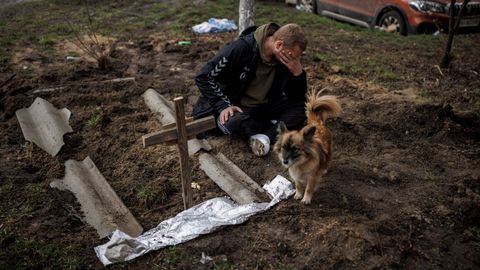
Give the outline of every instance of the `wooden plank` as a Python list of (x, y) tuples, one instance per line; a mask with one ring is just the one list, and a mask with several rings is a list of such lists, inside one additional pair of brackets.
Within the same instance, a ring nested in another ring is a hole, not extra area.
[[(167, 124), (162, 126), (162, 129), (167, 129), (176, 127), (176, 123), (174, 122), (169, 123)], [(187, 124), (193, 122), (193, 117), (189, 117), (185, 119), (185, 120)]]
[[(147, 134), (142, 137), (143, 145), (145, 147), (157, 144), (165, 143), (176, 142), (178, 138), (177, 133), (177, 128), (170, 128), (165, 130), (164, 130)], [(196, 134), (212, 129), (216, 127), (214, 116), (209, 116), (211, 117), (202, 118), (194, 121), (190, 123), (186, 126), (186, 134), (188, 139), (194, 138)]]
[(175, 107), (176, 118), (178, 139), (178, 147), (180, 158), (181, 171), (182, 187), (182, 193), (184, 204), (184, 209), (189, 209), (192, 205), (192, 199), (191, 176), (191, 168), (189, 160), (187, 140), (187, 132), (185, 120), (185, 113), (184, 108), (183, 97), (178, 97), (174, 99)]
[(205, 131), (213, 129), (216, 127), (215, 119), (214, 116), (211, 116), (199, 119), (198, 119), (188, 124), (187, 123), (186, 129), (187, 135), (188, 137), (197, 135), (198, 134)]
[(142, 136), (142, 139), (144, 147), (145, 147), (158, 144), (167, 143), (173, 142), (174, 144), (177, 140), (177, 131), (175, 126), (174, 128), (170, 128), (165, 130), (160, 131), (147, 134)]
[[(155, 114), (161, 125), (165, 125), (170, 124), (175, 122), (174, 107), (173, 102), (169, 101), (164, 97), (152, 89), (147, 89), (143, 95), (146, 104)], [(191, 156), (198, 152), (198, 151), (202, 149), (209, 152), (212, 148), (205, 139), (201, 140), (196, 139), (193, 135), (188, 137), (192, 139), (188, 141), (189, 155)], [(165, 144), (172, 145), (176, 143), (176, 141), (173, 141)], [(165, 130), (164, 126), (161, 130)], [(188, 118), (186, 123), (189, 123)], [(174, 125), (170, 126), (174, 128)]]

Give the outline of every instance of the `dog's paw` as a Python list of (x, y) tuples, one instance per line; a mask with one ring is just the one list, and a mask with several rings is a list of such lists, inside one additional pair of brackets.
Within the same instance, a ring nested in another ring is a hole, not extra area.
[(305, 196), (301, 201), (301, 203), (306, 204), (304, 205), (309, 205), (311, 202), (311, 197)]
[(298, 192), (296, 192), (294, 196), (294, 199), (298, 200), (302, 199), (303, 195), (302, 193)]

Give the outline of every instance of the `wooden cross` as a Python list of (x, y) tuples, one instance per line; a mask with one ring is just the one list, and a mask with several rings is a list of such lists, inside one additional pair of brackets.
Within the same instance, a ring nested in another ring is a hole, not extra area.
[(194, 121), (192, 118), (185, 118), (185, 114), (183, 97), (178, 97), (174, 99), (175, 107), (176, 123), (171, 123), (163, 126), (163, 130), (145, 135), (142, 138), (144, 147), (159, 144), (173, 145), (177, 144), (179, 150), (181, 171), (182, 189), (182, 195), (184, 203), (184, 208), (187, 209), (192, 206), (191, 170), (191, 168), (189, 160), (187, 140), (194, 138), (198, 134), (216, 127), (215, 120), (213, 116), (199, 119)]

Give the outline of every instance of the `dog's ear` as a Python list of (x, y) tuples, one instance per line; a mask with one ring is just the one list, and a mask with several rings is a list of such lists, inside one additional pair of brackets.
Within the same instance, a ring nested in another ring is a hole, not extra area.
[(309, 127), (304, 133), (303, 136), (306, 141), (311, 141), (314, 136), (316, 131), (316, 127), (314, 126)]
[(284, 122), (283, 121), (279, 121), (279, 122), (277, 126), (277, 133), (279, 134), (283, 134), (284, 132), (288, 131), (288, 130)]

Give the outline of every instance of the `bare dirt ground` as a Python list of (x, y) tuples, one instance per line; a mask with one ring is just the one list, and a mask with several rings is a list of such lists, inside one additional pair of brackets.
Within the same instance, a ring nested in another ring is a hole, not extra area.
[[(480, 269), (480, 119), (477, 108), (469, 104), (469, 97), (462, 89), (480, 89), (478, 54), (454, 66), (438, 81), (439, 74), (435, 68), (422, 69), (422, 65), (432, 67), (436, 62), (422, 63), (408, 52), (398, 51), (394, 56), (404, 79), (388, 88), (369, 79), (347, 76), (307, 54), (303, 59), (311, 87), (327, 88), (326, 93), (337, 95), (343, 108), (342, 116), (327, 123), (334, 134), (334, 161), (310, 206), (304, 206), (292, 198), (271, 210), (253, 217), (243, 225), (226, 228), (175, 247), (151, 253), (120, 267), (135, 269), (353, 269)], [(94, 229), (82, 222), (79, 206), (72, 194), (49, 188), (50, 181), (64, 176), (64, 162), (69, 159), (81, 160), (89, 156), (143, 227), (149, 229), (182, 210), (177, 152), (175, 147), (159, 146), (144, 149), (140, 136), (160, 129), (156, 119), (144, 104), (141, 95), (147, 88), (153, 88), (170, 99), (180, 95), (187, 97), (189, 111), (198, 94), (193, 79), (196, 72), (225, 42), (234, 39), (236, 34), (223, 34), (191, 37), (192, 46), (181, 46), (162, 35), (138, 35), (134, 41), (117, 39), (112, 53), (113, 69), (102, 73), (89, 61), (72, 62), (31, 49), (26, 49), (0, 70), (0, 84), (16, 73), (14, 78), (0, 88), (0, 139), (0, 196), (1, 200), (0, 229), (4, 230), (0, 247), (1, 266), (21, 266), (26, 257), (39, 262), (61, 259), (54, 254), (46, 260), (40, 249), (43, 244), (54, 245), (76, 259), (78, 268), (102, 268), (92, 248), (102, 243)], [(14, 111), (29, 106), (38, 95), (59, 108), (67, 107), (72, 113), (70, 124), (75, 132), (65, 135), (65, 145), (56, 157), (51, 157), (35, 145), (25, 142)], [(278, 174), (288, 175), (274, 155), (259, 159), (251, 154), (245, 142), (222, 136), (213, 136), (208, 139), (216, 152), (222, 152), (261, 185)], [(194, 158), (193, 176), (202, 188), (194, 192), (194, 204), (225, 194), (199, 169), (198, 160)], [(104, 83), (99, 81), (130, 76), (136, 77), (136, 82)], [(66, 85), (65, 90), (33, 94), (34, 89)], [(311, 43), (310, 50), (317, 51), (328, 49), (326, 43)], [(200, 264), (202, 251), (215, 259), (207, 264)], [(421, 91), (433, 93), (437, 99), (425, 97)], [(98, 116), (98, 122), (89, 124), (93, 116)], [(359, 40), (359, 46), (367, 44), (369, 40)], [(368, 57), (370, 52), (364, 51), (362, 57)], [(35, 245), (23, 239), (34, 239)], [(20, 249), (19, 243), (29, 243)], [(58, 51), (67, 44), (59, 44)]]

